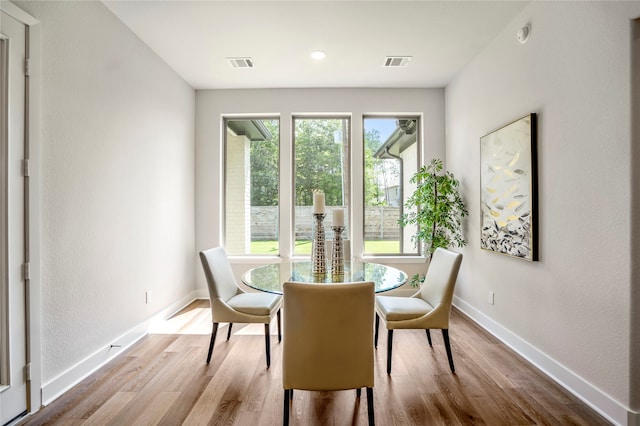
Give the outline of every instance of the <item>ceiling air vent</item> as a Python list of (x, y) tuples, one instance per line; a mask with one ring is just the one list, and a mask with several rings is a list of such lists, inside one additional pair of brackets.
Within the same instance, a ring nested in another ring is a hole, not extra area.
[(231, 58), (225, 58), (228, 60), (232, 67), (237, 68), (252, 68), (254, 67), (254, 63), (252, 58), (246, 57), (235, 57)]
[(407, 66), (409, 62), (410, 62), (412, 57), (410, 56), (389, 56), (385, 58), (385, 60), (384, 67), (403, 67)]

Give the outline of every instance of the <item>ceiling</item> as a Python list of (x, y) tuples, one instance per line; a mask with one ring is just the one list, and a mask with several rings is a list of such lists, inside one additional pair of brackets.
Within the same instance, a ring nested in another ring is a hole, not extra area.
[[(106, 6), (195, 89), (367, 87), (371, 88), (428, 87), (445, 87), (457, 73), (506, 27), (526, 5), (527, 1), (359, 1), (314, 1), (298, 0), (280, 1), (154, 0), (150, 1), (102, 0)], [(412, 56), (406, 67), (387, 68), (383, 66), (386, 56)], [(251, 57), (255, 68), (232, 68), (227, 57)], [(328, 55), (320, 62), (309, 57), (312, 50), (322, 50)]]

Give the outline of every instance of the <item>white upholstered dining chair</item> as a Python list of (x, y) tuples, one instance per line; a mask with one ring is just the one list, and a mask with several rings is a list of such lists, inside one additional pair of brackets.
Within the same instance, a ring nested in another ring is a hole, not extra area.
[(332, 391), (356, 389), (356, 396), (360, 396), (362, 386), (366, 388), (369, 426), (374, 424), (373, 398), (374, 374), (373, 332), (374, 304), (374, 282), (334, 284), (312, 284), (285, 282), (283, 286), (284, 333), (282, 366), (284, 397), (284, 425), (289, 423), (289, 408), (292, 401), (294, 389), (313, 391)]
[(430, 347), (432, 343), (429, 329), (441, 329), (451, 371), (455, 372), (448, 332), (451, 307), (455, 284), (462, 259), (462, 254), (441, 248), (437, 248), (433, 255), (429, 265), (425, 279), (419, 291), (410, 297), (376, 296), (376, 304), (375, 345), (377, 349), (379, 322), (382, 316), (388, 330), (387, 347), (387, 373), (391, 375), (393, 333), (394, 329), (425, 329)]
[(245, 292), (238, 286), (234, 276), (225, 250), (221, 247), (216, 247), (199, 253), (208, 285), (210, 298), (213, 327), (207, 358), (207, 364), (210, 363), (219, 322), (228, 323), (227, 341), (229, 340), (233, 323), (263, 323), (265, 328), (266, 361), (268, 369), (270, 365), (270, 331), (269, 326), (275, 316), (277, 316), (278, 340), (281, 341), (281, 316), (280, 311), (282, 304), (282, 296), (269, 293), (251, 293)]

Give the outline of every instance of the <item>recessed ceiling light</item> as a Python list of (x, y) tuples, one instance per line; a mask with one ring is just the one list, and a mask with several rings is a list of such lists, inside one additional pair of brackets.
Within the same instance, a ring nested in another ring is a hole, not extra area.
[(312, 58), (316, 60), (321, 60), (325, 58), (326, 57), (326, 53), (324, 51), (318, 50), (314, 50), (316, 51), (312, 51), (310, 55), (311, 57)]

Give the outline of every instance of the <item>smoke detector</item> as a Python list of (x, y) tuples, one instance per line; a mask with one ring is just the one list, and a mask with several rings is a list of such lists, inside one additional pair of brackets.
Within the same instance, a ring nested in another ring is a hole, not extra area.
[(413, 58), (410, 56), (387, 56), (384, 63), (384, 67), (406, 67), (411, 60)]
[(522, 44), (526, 43), (529, 38), (531, 32), (531, 28), (530, 24), (526, 24), (526, 25), (519, 29), (516, 35), (517, 40)]
[(252, 58), (248, 57), (228, 57), (230, 58), (226, 58), (232, 67), (237, 68), (252, 68), (254, 67), (254, 63)]

